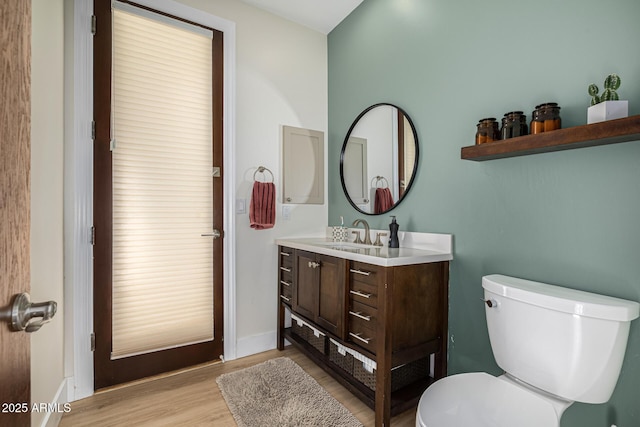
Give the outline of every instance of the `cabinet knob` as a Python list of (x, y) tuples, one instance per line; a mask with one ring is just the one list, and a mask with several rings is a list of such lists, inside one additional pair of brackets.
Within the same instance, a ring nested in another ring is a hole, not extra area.
[(320, 267), (321, 264), (317, 262), (310, 261), (309, 260), (308, 265), (310, 268), (315, 268), (313, 269)]

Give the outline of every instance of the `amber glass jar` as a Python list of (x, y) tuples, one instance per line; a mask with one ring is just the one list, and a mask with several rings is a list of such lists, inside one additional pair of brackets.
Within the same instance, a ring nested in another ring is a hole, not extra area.
[(531, 134), (535, 134), (545, 132), (561, 129), (560, 108), (557, 103), (547, 103), (536, 106), (536, 110), (532, 113), (531, 130)]
[(526, 121), (526, 117), (522, 111), (514, 111), (505, 114), (502, 120), (501, 136), (503, 140), (504, 139), (526, 135), (528, 134), (528, 127)]
[(530, 128), (531, 134), (538, 134), (544, 132), (544, 120), (540, 118), (540, 111), (538, 110), (539, 106), (536, 106), (536, 108), (532, 113), (532, 119), (530, 124)]
[(477, 125), (476, 140), (476, 144), (483, 144), (483, 143), (495, 141), (500, 139), (500, 132), (498, 123), (495, 118), (485, 118), (481, 119)]
[(560, 108), (557, 103), (547, 103), (543, 104), (539, 107), (540, 111), (540, 114), (544, 122), (544, 132), (556, 130), (561, 128)]

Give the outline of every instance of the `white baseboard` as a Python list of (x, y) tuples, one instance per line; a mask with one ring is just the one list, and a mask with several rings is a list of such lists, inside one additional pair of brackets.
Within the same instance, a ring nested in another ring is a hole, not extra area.
[(275, 349), (277, 337), (276, 331), (275, 331), (238, 339), (236, 347), (236, 357), (239, 358), (248, 356), (270, 350)]
[(66, 378), (66, 394), (67, 402), (73, 402), (76, 400), (80, 400), (75, 396), (74, 389), (75, 391), (75, 386), (74, 377), (70, 377)]
[(51, 403), (45, 404), (39, 403), (34, 406), (32, 402), (32, 408), (46, 413), (39, 427), (57, 427), (61, 420), (63, 414), (70, 411), (68, 396), (71, 379), (66, 377), (62, 381)]

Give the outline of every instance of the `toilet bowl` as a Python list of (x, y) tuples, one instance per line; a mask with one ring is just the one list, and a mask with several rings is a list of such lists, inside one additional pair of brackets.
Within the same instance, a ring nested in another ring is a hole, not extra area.
[(528, 390), (525, 385), (521, 385), (505, 376), (496, 377), (485, 373), (467, 373), (450, 376), (438, 381), (426, 390), (419, 402), (416, 420), (417, 427), (537, 427), (558, 427), (561, 414), (571, 403), (546, 395)]
[(487, 324), (492, 348), (497, 363), (506, 373), (497, 377), (483, 372), (458, 374), (438, 380), (424, 392), (419, 402), (416, 417), (416, 427), (559, 427), (562, 413), (575, 401), (590, 403), (603, 403), (609, 400), (618, 378), (626, 349), (630, 322), (640, 315), (640, 303), (501, 275), (483, 276), (482, 284), (485, 294)]

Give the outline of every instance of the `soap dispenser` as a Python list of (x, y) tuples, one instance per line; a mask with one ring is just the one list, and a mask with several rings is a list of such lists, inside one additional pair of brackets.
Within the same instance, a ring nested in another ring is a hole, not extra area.
[(344, 225), (344, 221), (343, 216), (340, 216), (341, 224), (340, 226), (334, 226), (332, 229), (332, 235), (333, 241), (342, 242), (347, 240), (348, 234), (346, 227)]
[(399, 224), (396, 222), (396, 218), (395, 216), (391, 216), (392, 220), (390, 224), (389, 225), (390, 232), (389, 243), (389, 248), (399, 248), (399, 244), (398, 233)]

